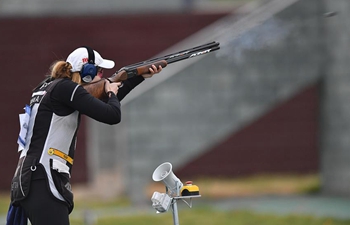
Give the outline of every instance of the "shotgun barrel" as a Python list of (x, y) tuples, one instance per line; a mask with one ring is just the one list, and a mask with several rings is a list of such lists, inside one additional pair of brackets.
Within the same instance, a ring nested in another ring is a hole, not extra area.
[[(126, 71), (128, 79), (129, 78), (135, 76), (140, 75), (138, 68), (147, 66), (149, 68), (153, 65), (154, 65), (158, 66), (155, 64), (159, 63), (161, 64), (163, 68), (167, 65), (172, 63), (191, 58), (209, 53), (217, 50), (220, 49), (219, 45), (221, 44), (218, 42), (211, 42), (206, 44), (205, 44), (188, 49), (187, 49), (174, 53), (160, 57), (155, 58), (144, 61), (126, 66), (117, 71), (116, 74), (117, 74), (122, 71)], [(147, 68), (146, 73), (148, 73), (148, 69)]]
[[(167, 55), (150, 59), (129, 65), (123, 67), (113, 74), (111, 77), (107, 78), (110, 82), (120, 82), (128, 79), (132, 77), (149, 73), (149, 69), (154, 65), (158, 68), (160, 66), (165, 67), (169, 64), (177, 62), (183, 60), (203, 55), (220, 49), (219, 42), (214, 41), (208, 43)], [(91, 94), (95, 97), (101, 99), (101, 100), (106, 99), (107, 96), (104, 90), (105, 79), (96, 82), (84, 84), (83, 87)]]
[(178, 52), (169, 54), (164, 56), (158, 57), (140, 62), (126, 66), (122, 68), (118, 71), (122, 70), (125, 68), (132, 68), (137, 67), (141, 65), (148, 64), (156, 61), (165, 60), (167, 61), (190, 54), (210, 48), (218, 47), (220, 43), (214, 41), (212, 42), (201, 45), (188, 49), (183, 50)]

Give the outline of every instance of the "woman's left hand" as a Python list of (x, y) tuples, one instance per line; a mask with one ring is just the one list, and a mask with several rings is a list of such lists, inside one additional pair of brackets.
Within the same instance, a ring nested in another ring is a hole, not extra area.
[(154, 65), (152, 65), (152, 68), (149, 68), (149, 72), (151, 73), (141, 75), (146, 79), (147, 78), (151, 78), (153, 75), (158, 73), (162, 71), (162, 66), (159, 66), (158, 68)]

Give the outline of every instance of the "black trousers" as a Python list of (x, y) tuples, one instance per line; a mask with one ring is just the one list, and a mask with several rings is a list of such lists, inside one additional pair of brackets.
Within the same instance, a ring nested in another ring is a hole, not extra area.
[(33, 172), (33, 177), (31, 183), (29, 195), (25, 199), (20, 202), (21, 205), (24, 209), (32, 225), (69, 225), (69, 213), (68, 206), (63, 202), (55, 198), (50, 191), (44, 173), (43, 169), (38, 166), (36, 171)]

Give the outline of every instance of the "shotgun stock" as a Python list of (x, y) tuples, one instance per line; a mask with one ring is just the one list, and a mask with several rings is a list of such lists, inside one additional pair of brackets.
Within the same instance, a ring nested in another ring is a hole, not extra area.
[[(121, 82), (135, 76), (141, 75), (149, 73), (149, 69), (154, 65), (158, 68), (160, 65), (163, 68), (172, 63), (202, 55), (218, 50), (220, 43), (218, 42), (212, 42), (205, 44), (188, 49), (160, 57), (155, 58), (147, 60), (133, 64), (123, 67), (106, 80), (110, 82)], [(105, 78), (104, 78), (96, 82), (93, 82), (82, 85), (91, 95), (102, 100), (107, 99), (107, 95), (104, 90)]]

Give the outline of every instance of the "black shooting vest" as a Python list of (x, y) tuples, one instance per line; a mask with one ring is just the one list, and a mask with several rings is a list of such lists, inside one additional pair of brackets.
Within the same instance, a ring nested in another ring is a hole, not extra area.
[[(30, 104), (31, 110), (25, 146), (21, 152), (17, 168), (11, 186), (11, 200), (14, 205), (24, 198), (28, 195), (32, 174), (39, 167), (45, 171), (47, 183), (53, 196), (62, 201), (66, 202), (71, 212), (73, 208), (73, 195), (71, 191), (70, 178), (70, 173), (73, 162), (74, 153), (76, 145), (76, 137), (80, 119), (80, 115), (78, 111), (71, 109), (67, 110), (67, 115), (56, 115), (52, 104), (51, 93), (56, 84), (63, 79), (51, 80), (49, 79), (33, 92)], [(63, 108), (68, 106), (61, 105)]]

